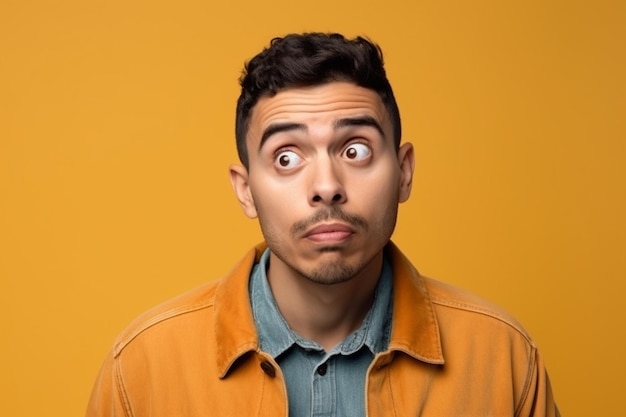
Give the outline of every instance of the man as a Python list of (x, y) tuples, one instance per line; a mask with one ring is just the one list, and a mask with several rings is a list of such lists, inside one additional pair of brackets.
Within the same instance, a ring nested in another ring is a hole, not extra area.
[(421, 276), (390, 240), (395, 225), (398, 205), (410, 196), (414, 166), (413, 146), (401, 141), (400, 116), (378, 47), (361, 37), (350, 41), (337, 34), (303, 34), (274, 39), (271, 45), (248, 63), (242, 77), (236, 117), (236, 140), (242, 164), (230, 167), (231, 184), (246, 216), (258, 219), (266, 242), (250, 251), (228, 276), (200, 287), (144, 314), (119, 336), (97, 379), (87, 416), (371, 416), (558, 416), (543, 362), (532, 340), (512, 317), (474, 295)]

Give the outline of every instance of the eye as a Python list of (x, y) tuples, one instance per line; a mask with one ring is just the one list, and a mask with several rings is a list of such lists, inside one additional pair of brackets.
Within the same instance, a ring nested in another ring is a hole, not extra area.
[(371, 149), (366, 144), (360, 143), (352, 143), (344, 149), (343, 154), (344, 157), (350, 160), (360, 161), (368, 158), (371, 154)]
[(302, 158), (298, 154), (293, 151), (287, 150), (277, 153), (275, 159), (275, 165), (282, 169), (291, 169), (297, 167), (302, 162)]

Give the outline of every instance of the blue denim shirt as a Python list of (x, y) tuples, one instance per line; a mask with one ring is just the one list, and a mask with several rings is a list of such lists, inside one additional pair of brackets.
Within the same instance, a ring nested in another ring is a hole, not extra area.
[(373, 304), (359, 328), (331, 350), (327, 352), (316, 342), (302, 338), (291, 329), (279, 311), (268, 283), (266, 273), (269, 257), (269, 249), (264, 252), (259, 263), (253, 269), (250, 281), (250, 293), (255, 324), (259, 334), (260, 348), (271, 355), (280, 366), (285, 378), (288, 396), (290, 417), (328, 416), (361, 417), (365, 415), (365, 382), (367, 370), (375, 354), (386, 349), (388, 345), (391, 327), (392, 305), (392, 272), (388, 261), (384, 258), (382, 271), (376, 290)]

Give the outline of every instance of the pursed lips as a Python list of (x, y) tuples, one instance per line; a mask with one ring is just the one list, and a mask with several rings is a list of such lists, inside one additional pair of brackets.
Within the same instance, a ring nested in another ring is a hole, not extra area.
[(350, 226), (342, 223), (332, 223), (330, 224), (324, 224), (318, 225), (307, 230), (304, 237), (317, 242), (324, 242), (333, 241), (338, 242), (346, 239), (354, 233), (355, 233), (354, 229)]

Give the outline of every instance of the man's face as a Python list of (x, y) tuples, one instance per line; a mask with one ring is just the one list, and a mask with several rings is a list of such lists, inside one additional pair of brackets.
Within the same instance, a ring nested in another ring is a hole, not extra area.
[(347, 281), (361, 272), (377, 257), (391, 236), (395, 225), (398, 203), (406, 200), (410, 192), (414, 164), (412, 146), (404, 143), (397, 152), (393, 141), (391, 120), (377, 92), (345, 82), (332, 82), (312, 87), (285, 89), (274, 96), (260, 99), (252, 111), (247, 139), (249, 170), (239, 166), (231, 167), (231, 181), (246, 214), (251, 218), (258, 217), (262, 231), (271, 251), (270, 269), (297, 275), (318, 283), (331, 284)]

